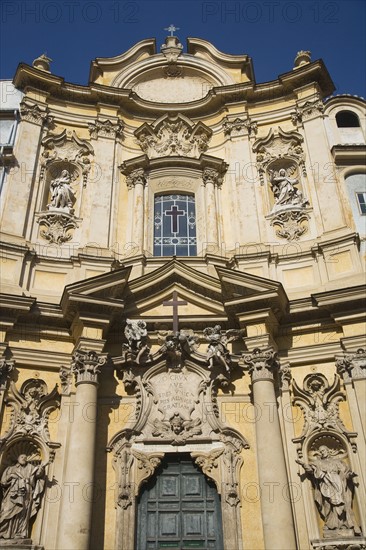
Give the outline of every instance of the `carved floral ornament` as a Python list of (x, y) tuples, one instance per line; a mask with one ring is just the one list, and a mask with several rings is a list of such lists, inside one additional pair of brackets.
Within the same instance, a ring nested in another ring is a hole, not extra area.
[(72, 356), (71, 370), (75, 377), (75, 384), (78, 385), (82, 383), (87, 383), (98, 384), (98, 376), (101, 372), (101, 367), (107, 362), (107, 357), (99, 354), (94, 351), (77, 350)]
[(5, 390), (14, 370), (14, 361), (8, 360), (5, 357), (1, 357), (3, 358), (0, 358), (0, 391)]
[(144, 153), (150, 158), (154, 158), (168, 156), (179, 156), (197, 158), (208, 149), (209, 141), (212, 135), (212, 130), (199, 121), (196, 125), (185, 116), (180, 114), (173, 116), (167, 114), (158, 119), (151, 125), (145, 123), (134, 133), (138, 143)]

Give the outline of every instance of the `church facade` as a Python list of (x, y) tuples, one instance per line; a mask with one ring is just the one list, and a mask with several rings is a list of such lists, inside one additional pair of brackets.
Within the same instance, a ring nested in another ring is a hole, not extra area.
[(153, 38), (141, 41), (120, 56), (92, 61), (88, 86), (70, 84), (50, 71), (50, 60), (44, 54), (29, 65), (21, 64), (8, 88), (11, 98), (0, 114), (6, 137), (2, 139), (2, 290), (0, 389), (0, 548), (47, 550), (157, 550), (161, 548), (235, 550), (360, 550), (366, 548), (365, 450), (366, 355), (364, 313), (366, 188), (365, 151), (365, 101), (355, 96), (333, 95), (334, 85), (322, 60), (312, 61), (308, 51), (298, 52), (293, 67), (273, 81), (256, 84), (251, 57), (244, 55), (227, 55), (203, 39), (187, 39), (187, 52), (172, 31), (159, 50)]

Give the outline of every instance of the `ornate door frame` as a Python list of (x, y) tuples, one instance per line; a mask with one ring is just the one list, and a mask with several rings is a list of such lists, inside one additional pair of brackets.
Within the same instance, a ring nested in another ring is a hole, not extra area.
[[(214, 370), (210, 371), (206, 366), (190, 359), (185, 361), (177, 368), (169, 368), (167, 361), (162, 358), (150, 369), (134, 364), (123, 370), (121, 377), (126, 387), (136, 395), (136, 421), (132, 428), (122, 430), (115, 435), (110, 442), (107, 450), (113, 453), (113, 465), (116, 475), (116, 489), (115, 493), (116, 517), (115, 549), (126, 548), (134, 548), (135, 536), (136, 503), (142, 484), (150, 478), (166, 453), (189, 453), (204, 474), (214, 482), (221, 499), (224, 545), (228, 548), (242, 549), (242, 531), (240, 515), (240, 495), (239, 480), (240, 470), (243, 464), (242, 450), (250, 447), (244, 437), (237, 431), (224, 425), (220, 420), (216, 397), (219, 386), (228, 382), (227, 378)], [(173, 392), (183, 383), (189, 390), (185, 401), (180, 401), (181, 390)]]

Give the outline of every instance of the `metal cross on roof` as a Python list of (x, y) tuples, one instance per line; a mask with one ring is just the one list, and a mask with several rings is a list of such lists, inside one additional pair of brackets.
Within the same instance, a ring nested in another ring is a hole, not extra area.
[(173, 308), (173, 332), (178, 332), (179, 319), (178, 314), (178, 306), (181, 305), (187, 305), (187, 302), (182, 300), (178, 300), (177, 292), (174, 290), (173, 292), (172, 301), (165, 301), (163, 302), (163, 306), (172, 306)]
[(179, 28), (174, 26), (174, 24), (170, 24), (170, 26), (166, 28), (163, 29), (166, 30), (170, 32), (170, 36), (175, 36), (173, 35), (174, 31), (179, 30), (181, 29)]

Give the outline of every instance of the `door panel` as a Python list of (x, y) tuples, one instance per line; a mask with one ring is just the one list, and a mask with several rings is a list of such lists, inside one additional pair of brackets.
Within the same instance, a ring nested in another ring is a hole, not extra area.
[(223, 550), (221, 507), (220, 499), (214, 486), (194, 464), (190, 456), (181, 454), (171, 456), (167, 455), (156, 475), (143, 490), (138, 505), (138, 512), (136, 530), (136, 550), (185, 549), (199, 548), (203, 550)]

